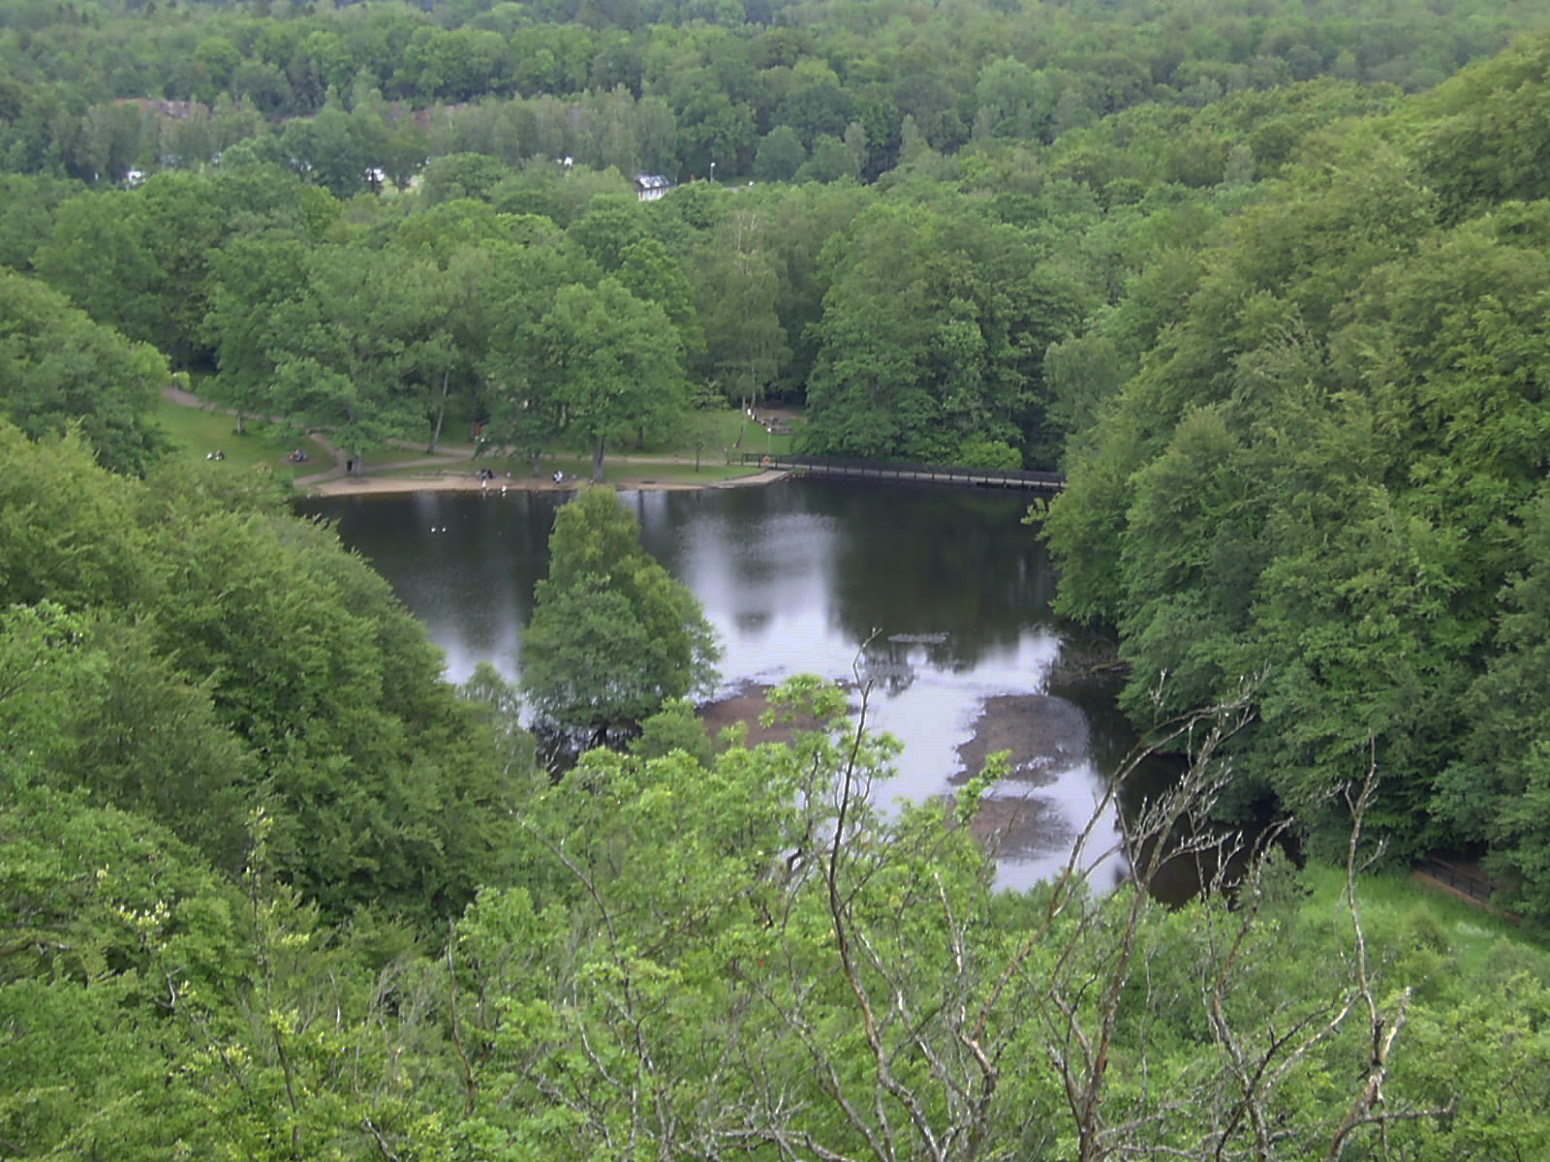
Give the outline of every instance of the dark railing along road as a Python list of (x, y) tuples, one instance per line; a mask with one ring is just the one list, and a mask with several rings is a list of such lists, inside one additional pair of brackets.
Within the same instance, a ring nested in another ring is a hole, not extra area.
[(1495, 888), (1489, 881), (1437, 858), (1425, 858), (1417, 862), (1416, 867), (1426, 875), (1479, 903), (1489, 905)]
[(914, 464), (772, 453), (743, 452), (737, 455), (737, 463), (802, 472), (807, 475), (905, 481), (936, 484), (1019, 489), (1054, 494), (1064, 489), (1065, 478), (1058, 473), (1020, 470), (1016, 471)]

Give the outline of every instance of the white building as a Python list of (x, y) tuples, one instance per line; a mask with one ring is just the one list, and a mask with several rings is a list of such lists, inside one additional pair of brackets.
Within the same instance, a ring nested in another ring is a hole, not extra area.
[(672, 188), (672, 184), (665, 176), (641, 174), (635, 177), (634, 184), (638, 199), (643, 202), (659, 200)]

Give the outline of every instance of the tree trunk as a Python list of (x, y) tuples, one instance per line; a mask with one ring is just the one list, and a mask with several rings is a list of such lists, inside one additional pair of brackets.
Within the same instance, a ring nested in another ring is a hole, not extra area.
[(443, 423), (449, 386), (450, 367), (444, 369), (443, 380), (440, 401), (430, 443), (425, 451), (433, 455), (436, 451)]
[(604, 483), (604, 441), (602, 437), (597, 437), (593, 452), (592, 483), (599, 484)]
[(347, 474), (353, 478), (361, 478), (364, 474), (364, 470), (363, 457), (357, 454), (352, 454), (347, 457)]

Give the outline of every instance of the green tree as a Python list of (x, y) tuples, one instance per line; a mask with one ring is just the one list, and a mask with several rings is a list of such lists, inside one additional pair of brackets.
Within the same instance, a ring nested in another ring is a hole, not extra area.
[(1546, 229), (1543, 207), (1506, 203), (1489, 216), (1455, 225), (1409, 159), (1370, 122), (1310, 144), (1307, 162), (1289, 167), (1275, 196), (1235, 216), (1204, 253), (1156, 263), (1090, 338), (1056, 349), (1057, 381), (1094, 393), (1086, 435), (1071, 445), (1069, 485), (1045, 526), (1062, 571), (1060, 610), (1117, 627), (1132, 674), (1123, 701), (1138, 719), (1223, 696), (1257, 673), (1262, 726), (1242, 740), (1231, 810), (1267, 794), (1298, 807), (1312, 847), (1343, 841), (1343, 806), (1327, 797), (1375, 761), (1387, 774), (1371, 815), (1399, 852), (1490, 842), (1507, 888), (1529, 910), (1543, 908), (1543, 830), (1535, 821), (1540, 762), (1531, 752), (1540, 717), (1532, 680), (1533, 628), (1514, 603), (1531, 592), (1539, 544), (1532, 514), (1545, 477), (1542, 342)]
[(60, 205), (80, 191), (74, 185), (47, 178), (8, 174), (0, 176), (0, 263), (26, 274), (33, 268), (35, 255), (50, 239)]
[(735, 212), (716, 231), (711, 259), (704, 264), (700, 291), (701, 317), (704, 322), (711, 365), (726, 394), (746, 408), (756, 407), (791, 355), (778, 313), (780, 280), (771, 257), (761, 246), (765, 225), (757, 214)]
[(504, 807), (518, 771), (475, 711), (440, 680), (442, 658), (377, 575), (341, 549), (330, 531), (286, 515), (276, 499), (199, 487), (200, 474), (164, 473), (152, 485), (109, 475), (76, 442), (48, 440), (34, 446), (8, 426), (0, 432), (7, 470), (0, 482), (0, 605), (55, 601), (68, 610), (92, 609), (103, 619), (81, 642), (82, 659), (49, 655), (29, 670), (28, 689), (69, 714), (54, 714), (40, 777), (76, 781), (102, 802), (132, 805), (191, 835), (225, 867), (240, 866), (240, 837), (233, 838), (226, 809), (237, 794), (244, 809), (263, 806), (272, 820), (271, 855), (285, 879), (336, 918), (366, 904), (416, 924), (432, 924), (465, 906), (476, 884), (503, 875), (512, 822)]
[(666, 431), (691, 402), (677, 329), (661, 306), (635, 298), (617, 279), (606, 278), (594, 288), (574, 284), (559, 291), (552, 308), (534, 327), (530, 345), (536, 362), (533, 374), (542, 395), (562, 410), (565, 430), (591, 445), (593, 483), (603, 482), (606, 444), (636, 433)]
[(118, 472), (144, 473), (158, 455), (162, 440), (149, 413), (170, 375), (164, 358), (149, 346), (129, 341), (109, 327), (94, 322), (47, 286), (0, 268), (0, 410), (34, 439), (57, 434), (76, 424), (92, 445), (99, 463)]
[(906, 202), (878, 204), (859, 216), (825, 248), (823, 258), (833, 278), (825, 296), (823, 317), (814, 328), (821, 345), (808, 389), (809, 421), (802, 440), (809, 451), (832, 454), (950, 463), (966, 441), (990, 440), (1019, 449), (1032, 465), (1054, 462), (1059, 436), (1047, 422), (1041, 358), (1051, 342), (1067, 334), (1092, 294), (1084, 279), (1064, 265), (1040, 262), (1034, 236), (1018, 228), (990, 220), (969, 202), (939, 199), (923, 206)]
[(36, 254), (39, 271), (50, 284), (66, 293), (96, 320), (115, 327), (130, 338), (156, 346), (180, 367), (206, 366), (210, 360), (204, 329), (211, 262), (233, 225), (216, 182), (202, 175), (169, 173), (154, 175), (136, 190), (100, 192), (72, 200), (62, 207), (51, 240)]
[(791, 181), (807, 159), (807, 152), (796, 130), (787, 125), (779, 125), (768, 133), (760, 142), (755, 158), (752, 173), (757, 180), (767, 182)]
[(80, 195), (59, 207), (51, 239), (37, 251), (34, 262), (42, 278), (97, 321), (141, 342), (153, 342), (167, 332), (155, 291), (155, 263), (144, 243), (136, 218), (132, 192), (111, 190)]
[(369, 154), (359, 131), (360, 124), (338, 105), (331, 103), (311, 119), (295, 119), (288, 122), (280, 135), (280, 145), (292, 167), (309, 181), (327, 189), (338, 198), (345, 199), (366, 189), (365, 173), (366, 167), (379, 165), (382, 159)]
[(520, 697), (517, 690), (489, 662), (480, 662), (467, 680), (457, 688), (459, 695), (474, 707), (476, 713), (489, 727), (494, 737), (503, 773), (515, 782), (536, 770), (536, 743), (531, 733), (522, 726)]
[(425, 169), (420, 195), (431, 204), (466, 198), (488, 200), (492, 192), (504, 180), (512, 176), (512, 169), (495, 158), (472, 153), (457, 153), (435, 158)]
[(832, 183), (847, 179), (856, 180), (860, 174), (862, 162), (843, 140), (830, 134), (822, 134), (815, 140), (811, 157), (800, 166), (794, 180)]
[(12, 756), (29, 755), (37, 783), (87, 793), (94, 802), (152, 817), (228, 873), (240, 869), (244, 841), (247, 788), (254, 784), (254, 759), (217, 719), (208, 692), (189, 683), (157, 649), (155, 638), (146, 627), (121, 624), (105, 616), (77, 617), (48, 602), (35, 606), (17, 606), (0, 617), (0, 672), (0, 722)]
[(643, 758), (664, 757), (676, 751), (681, 751), (691, 757), (702, 767), (710, 767), (712, 759), (712, 744), (704, 724), (700, 720), (691, 701), (685, 698), (667, 702), (661, 710), (641, 722), (641, 735), (631, 743), (631, 752)]
[[(896, 745), (848, 717), (845, 693), (802, 678), (771, 694), (772, 718), (807, 720), (788, 743), (729, 749), (705, 768), (679, 750), (655, 758), (592, 751), (555, 786), (537, 787), (525, 813), (548, 877), (541, 888), (486, 892), (465, 917), (455, 949), (470, 989), (458, 1036), (489, 1051), (466, 1062), (464, 1094), (477, 1122), (531, 1135), (542, 1152), (587, 1158), (602, 1144), (633, 1134), (666, 1155), (713, 1151), (717, 1142), (825, 1158), (887, 1154), (965, 1162), (997, 1155), (1096, 1162), (1123, 1152), (1196, 1158), (1327, 1154), (1330, 1142), (1446, 1132), (1441, 1060), (1429, 1061), (1424, 1086), (1399, 1084), (1406, 1023), (1424, 1003), (1406, 987), (1437, 972), (1435, 933), (1382, 931), (1364, 915), (1354, 880), (1305, 908), (1285, 865), (1250, 866), (1235, 907), (1216, 897), (1173, 913), (1146, 893), (1164, 858), (1153, 841), (1173, 832), (1219, 781), (1215, 757), (1240, 719), (1193, 718), (1180, 726), (1199, 748), (1182, 788), (1131, 820), (1133, 883), (1104, 894), (1091, 890), (1082, 855), (1030, 894), (995, 892), (969, 828), (1005, 767), (992, 765), (954, 800), (883, 812), (866, 790), (888, 774)], [(1520, 1033), (1510, 1042), (1515, 1059), (1539, 1078), (1543, 1059)], [(1491, 1124), (1490, 1100), (1474, 1105), (1471, 1116)], [(1502, 1129), (1526, 1110), (1515, 1100)]]
[(0, 1062), (0, 1132), (8, 1152), (21, 1157), (87, 1157), (95, 1154), (147, 1161), (185, 1148), (213, 1157), (221, 1151), (222, 1129), (203, 1111), (199, 1087), (167, 1081), (196, 1057), (182, 1024), (196, 1005), (231, 1012), (250, 962), (240, 934), (238, 894), (165, 830), (133, 813), (92, 805), (83, 796), (24, 784), (24, 771), (8, 761), (6, 785), (0, 793), (0, 833), (6, 848), (0, 867), (0, 921), (8, 935), (0, 965), (0, 1022), (6, 1031)]
[(470, 297), (469, 310), (456, 321), (469, 332), (458, 351), (481, 353), (474, 367), (478, 398), (470, 401), (471, 415), (488, 415), (487, 442), (531, 459), (537, 476), (542, 455), (562, 433), (565, 414), (540, 346), (540, 322), (553, 310), (561, 290), (579, 281), (591, 285), (602, 273), (574, 242), (561, 235), (547, 219), (524, 215), (502, 218), (534, 227), (531, 231), (507, 243), (485, 242), (466, 258), (466, 266), (490, 265), (482, 293)]
[[(361, 453), (390, 439), (423, 434), (428, 418), (417, 393), (406, 385), (407, 374), (417, 367), (444, 367), (446, 343), (437, 339), (436, 318), (445, 316), (436, 292), (439, 276), (432, 264), (399, 250), (328, 244), (307, 250), (301, 257), (305, 281), (283, 287), (262, 316), (222, 310), (221, 316), (242, 340), (238, 351), (258, 369), (256, 381), (244, 373), (243, 384), (268, 381), (271, 412), (303, 430), (324, 428), (347, 457), (351, 472), (362, 472)], [(238, 298), (251, 291), (238, 287)]]
[(1034, 70), (1014, 57), (1002, 57), (986, 65), (974, 90), (978, 111), (975, 121), (976, 136), (1008, 137), (1026, 140), (1040, 140), (1045, 138), (1054, 106), (1054, 96), (1050, 79), (1042, 70)]
[(140, 243), (152, 266), (151, 297), (157, 308), (160, 330), (140, 337), (161, 349), (177, 367), (207, 369), (213, 363), (204, 320), (208, 314), (211, 264), (234, 227), (225, 209), (218, 184), (207, 177), (181, 173), (153, 175), (134, 194), (135, 222)]
[(637, 299), (660, 305), (678, 329), (684, 358), (686, 364), (704, 353), (705, 339), (696, 310), (693, 293), (680, 262), (673, 257), (662, 243), (653, 238), (645, 238), (624, 248), (615, 276)]
[(213, 343), (218, 374), (210, 388), (212, 397), (236, 411), (238, 431), (244, 431), (247, 416), (277, 416), (281, 410), (275, 389), (275, 355), (287, 331), (302, 324), (301, 309), (293, 299), (306, 280), (308, 248), (304, 240), (281, 233), (273, 236), (240, 236), (231, 240), (216, 258), (211, 273), (210, 308), (205, 321), (206, 331)]
[(592, 487), (559, 511), (550, 541), (550, 575), (536, 587), (534, 613), (522, 641), (522, 686), (540, 717), (557, 728), (597, 742), (618, 731), (630, 731), (673, 699), (707, 692), (716, 679), (713, 667), (720, 648), (692, 593), (673, 577), (640, 546), (638, 522), (610, 489)]
[(1470, 729), (1459, 757), (1437, 780), (1436, 810), (1462, 836), (1488, 838), (1492, 848), (1489, 864), (1503, 891), (1503, 903), (1543, 924), (1550, 920), (1550, 837), (1543, 824), (1550, 797), (1550, 752), (1545, 742), (1550, 706), (1538, 677), (1550, 651), (1550, 577), (1546, 577), (1546, 546), (1550, 541), (1550, 502), (1542, 495), (1528, 508), (1522, 533), (1525, 571), (1511, 579), (1503, 594), (1499, 647), (1486, 672), (1474, 680), (1464, 700)]
[(636, 199), (623, 195), (603, 194), (592, 199), (582, 216), (567, 227), (567, 235), (579, 243), (589, 256), (608, 273), (617, 273), (622, 265), (626, 251), (646, 237), (647, 222), (644, 209)]

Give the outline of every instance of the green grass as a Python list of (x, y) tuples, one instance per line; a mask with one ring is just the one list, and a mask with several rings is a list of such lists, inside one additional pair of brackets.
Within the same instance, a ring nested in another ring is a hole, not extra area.
[[(772, 435), (762, 426), (747, 420), (739, 408), (727, 408), (707, 416), (700, 452), (703, 462), (723, 461), (727, 452), (789, 453), (792, 449), (793, 434)], [(695, 454), (694, 439), (679, 432), (662, 439), (649, 440), (639, 448), (632, 439), (609, 447), (609, 456), (623, 455), (677, 456), (692, 463)], [(472, 440), (443, 438), (437, 446), (440, 452), (458, 452), (472, 457), (476, 448)], [(467, 423), (449, 421), (444, 432), (466, 433)], [(579, 457), (588, 454), (579, 449), (557, 451), (562, 456), (568, 451)], [(793, 428), (801, 426), (799, 419), (791, 422)]]
[(705, 446), (706, 450), (744, 452), (755, 452), (763, 454), (785, 454), (792, 450), (793, 434), (769, 434), (762, 425), (748, 420), (739, 409), (729, 409), (717, 415), (711, 430), (713, 434)]
[[(326, 470), (334, 463), (327, 452), (312, 438), (301, 439), (251, 420), (244, 435), (236, 435), (235, 418), (225, 413), (187, 407), (162, 400), (155, 415), (183, 458), (208, 464), (210, 470), (231, 472), (268, 470), (285, 481)], [(605, 467), (606, 479), (624, 486), (644, 482), (686, 484), (706, 484), (753, 474), (755, 467), (725, 464), (727, 453), (783, 453), (791, 450), (792, 434), (773, 435), (747, 419), (740, 410), (730, 408), (718, 413), (707, 423), (699, 452), (700, 470), (695, 470), (696, 451), (691, 437), (649, 442), (641, 449), (628, 442), (609, 450)], [(483, 465), (524, 480), (531, 475), (531, 463), (525, 459), (484, 456), (475, 461), (472, 441), (443, 441), (439, 445), (439, 452), (461, 454), (466, 460), (448, 457), (443, 472), (470, 471)], [(434, 467), (393, 467), (404, 462), (427, 458), (421, 446), (377, 449), (365, 458), (367, 475), (436, 476)], [(589, 450), (559, 450), (543, 459), (545, 475), (561, 469), (569, 477), (588, 479), (592, 470)], [(285, 457), (298, 445), (309, 454), (309, 460), (300, 466), (290, 464)], [(219, 449), (227, 454), (224, 461), (206, 462), (206, 454)], [(653, 463), (630, 463), (631, 456), (652, 456)], [(672, 457), (674, 462), (655, 462), (661, 457)]]
[[(229, 414), (186, 407), (161, 399), (155, 412), (156, 421), (169, 436), (176, 457), (205, 464), (210, 471), (233, 472), (268, 470), (281, 479), (323, 471), (333, 465), (332, 457), (311, 437), (299, 440), (254, 421), (248, 421), (246, 435), (237, 435), (235, 418)], [(291, 465), (285, 457), (298, 446), (308, 453), (310, 459), (301, 465)], [(207, 454), (218, 450), (226, 454), (222, 461), (206, 461)]]
[[(1406, 931), (1434, 927), (1445, 936), (1457, 960), (1459, 973), (1467, 974), (1484, 970), (1505, 944), (1543, 950), (1543, 946), (1504, 917), (1473, 906), (1442, 890), (1414, 881), (1402, 870), (1363, 875), (1358, 883), (1357, 902), (1369, 930)], [(1304, 881), (1313, 889), (1313, 900), (1327, 902), (1342, 895), (1343, 869), (1310, 864), (1303, 872)]]

